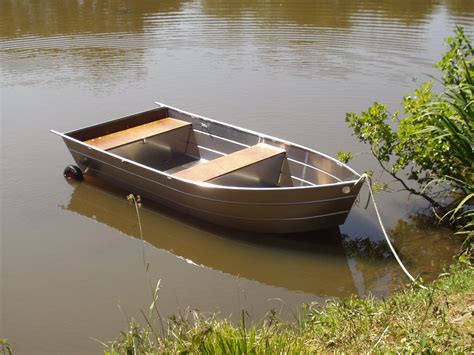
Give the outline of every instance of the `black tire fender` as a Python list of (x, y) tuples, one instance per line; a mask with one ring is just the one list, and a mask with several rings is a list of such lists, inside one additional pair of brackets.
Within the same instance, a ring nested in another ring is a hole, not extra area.
[(74, 165), (70, 165), (66, 166), (63, 172), (63, 175), (65, 179), (70, 180), (82, 181), (84, 178), (83, 174), (79, 167), (78, 167)]

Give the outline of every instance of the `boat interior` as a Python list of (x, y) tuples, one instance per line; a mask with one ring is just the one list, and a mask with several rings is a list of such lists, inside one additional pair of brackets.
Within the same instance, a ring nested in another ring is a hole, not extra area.
[(354, 173), (342, 165), (327, 157), (280, 140), (264, 136), (221, 123), (196, 116), (166, 107), (162, 107), (120, 119), (74, 131), (65, 134), (88, 145), (166, 173), (179, 178), (198, 183), (206, 182), (218, 185), (245, 187), (273, 187), (314, 186), (354, 179)]

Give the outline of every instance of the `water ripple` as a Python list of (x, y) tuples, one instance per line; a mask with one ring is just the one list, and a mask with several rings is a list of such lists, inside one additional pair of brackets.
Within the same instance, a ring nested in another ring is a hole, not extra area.
[[(426, 7), (426, 12), (421, 11), (422, 7), (416, 7), (414, 13), (402, 12), (396, 15), (388, 14), (384, 3), (376, 5), (368, 3), (366, 8), (353, 4), (341, 6), (342, 11), (335, 17), (333, 7), (318, 3), (318, 8), (311, 6), (305, 13), (303, 3), (296, 3), (291, 7), (284, 5), (284, 9), (274, 8), (265, 4), (250, 6), (242, 4), (215, 4), (212, 0), (199, 2), (185, 3), (171, 7), (169, 11), (148, 12), (141, 14), (125, 9), (115, 13), (115, 17), (100, 25), (86, 24), (64, 25), (64, 30), (42, 30), (46, 35), (29, 30), (16, 30), (20, 34), (12, 37), (11, 30), (0, 27), (0, 51), (4, 62), (21, 54), (20, 58), (25, 58), (25, 52), (30, 52), (30, 57), (48, 56), (55, 51), (67, 52), (69, 56), (84, 57), (84, 50), (97, 50), (89, 56), (102, 65), (110, 68), (110, 60), (116, 61), (116, 65), (122, 65), (128, 62), (124, 58), (143, 61), (147, 57), (128, 55), (135, 50), (159, 49), (171, 51), (190, 49), (200, 52), (211, 50), (220, 51), (220, 57), (230, 62), (241, 60), (259, 70), (285, 70), (294, 74), (325, 73), (344, 78), (343, 68), (352, 67), (352, 74), (367, 72), (367, 64), (381, 75), (409, 75), (410, 68), (416, 65), (426, 65), (434, 61), (425, 55), (435, 50), (428, 44), (433, 31), (440, 32), (437, 23), (442, 23), (444, 35), (457, 24), (466, 24), (468, 34), (472, 32), (473, 13), (453, 14), (444, 6)], [(53, 23), (59, 26), (59, 13), (47, 13)], [(14, 66), (8, 64), (3, 67), (6, 72), (17, 71)], [(118, 24), (125, 24), (126, 30), (120, 31)], [(138, 65), (129, 61), (126, 68)], [(439, 45), (436, 51), (442, 51)]]

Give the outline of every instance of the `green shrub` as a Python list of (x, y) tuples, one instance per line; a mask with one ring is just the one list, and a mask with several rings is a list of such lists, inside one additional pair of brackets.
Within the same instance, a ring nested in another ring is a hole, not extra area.
[(474, 147), (474, 51), (469, 39), (464, 33), (463, 28), (458, 28), (455, 37), (447, 39), (450, 49), (436, 66), (441, 71), (444, 90), (441, 94), (434, 94), (432, 81), (423, 84), (410, 95), (405, 96), (402, 103), (403, 113), (389, 113), (387, 106), (376, 102), (360, 115), (352, 112), (346, 115), (346, 120), (359, 141), (369, 144), (372, 153), (384, 171), (392, 176), (409, 192), (423, 197), (430, 203), (441, 218), (450, 216), (449, 220), (454, 224), (461, 225), (468, 238), (472, 238), (473, 216), (472, 208), (474, 188)]

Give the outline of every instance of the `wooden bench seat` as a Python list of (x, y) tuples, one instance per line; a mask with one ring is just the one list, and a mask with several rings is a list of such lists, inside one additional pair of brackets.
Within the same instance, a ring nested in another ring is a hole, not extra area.
[(259, 144), (243, 149), (207, 162), (202, 164), (196, 165), (184, 170), (178, 172), (172, 175), (174, 176), (197, 182), (206, 182), (249, 166), (276, 156), (285, 154), (285, 150), (274, 147), (260, 142)]
[(100, 149), (107, 150), (115, 148), (134, 142), (173, 130), (187, 126), (191, 126), (191, 123), (173, 118), (167, 117), (148, 123), (109, 134), (91, 139), (84, 142), (85, 143)]

